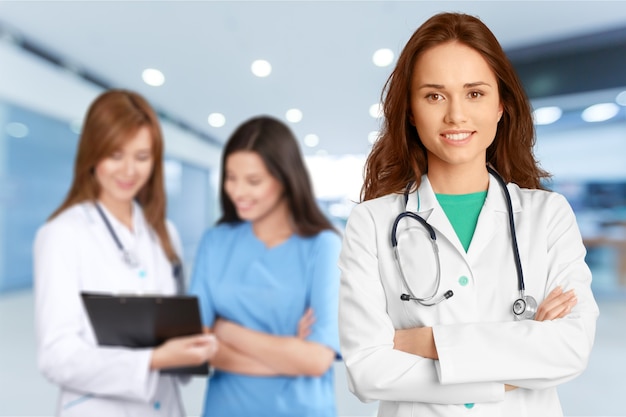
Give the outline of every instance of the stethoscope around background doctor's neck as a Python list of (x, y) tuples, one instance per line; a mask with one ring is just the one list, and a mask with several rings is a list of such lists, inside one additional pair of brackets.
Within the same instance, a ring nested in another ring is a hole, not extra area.
[[(413, 212), (405, 211), (397, 216), (393, 224), (391, 235), (391, 242), (394, 252), (395, 259), (399, 269), (401, 277), (409, 294), (401, 294), (401, 301), (414, 301), (424, 306), (433, 306), (453, 296), (453, 292), (449, 290), (439, 297), (435, 298), (439, 291), (441, 278), (440, 273), (441, 266), (439, 256), (439, 251), (436, 239), (436, 234), (433, 228), (424, 218)], [(436, 274), (435, 289), (431, 295), (423, 298), (416, 297), (412, 291), (407, 279), (402, 268), (398, 252), (397, 229), (399, 221), (405, 217), (413, 219), (417, 221), (428, 231), (436, 260)], [(525, 289), (522, 268), (516, 235), (512, 204), (510, 194), (502, 177), (493, 169), (487, 165), (488, 172), (495, 177), (504, 193), (507, 203), (510, 233), (518, 281), (519, 298), (514, 301), (512, 308), (515, 320), (534, 319), (537, 309), (537, 301), (531, 296), (525, 295)], [(408, 201), (409, 190), (412, 184), (408, 184), (404, 194), (405, 208)]]

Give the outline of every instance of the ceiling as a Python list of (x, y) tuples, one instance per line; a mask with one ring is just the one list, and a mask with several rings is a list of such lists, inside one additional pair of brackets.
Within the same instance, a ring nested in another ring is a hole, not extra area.
[[(363, 154), (369, 151), (368, 133), (378, 129), (379, 122), (368, 114), (370, 106), (378, 102), (384, 83), (392, 67), (380, 68), (373, 65), (371, 56), (378, 48), (390, 48), (397, 55), (414, 30), (428, 17), (439, 11), (461, 11), (478, 16), (490, 27), (507, 50), (626, 26), (626, 1), (612, 1), (282, 1), (0, 1), (0, 25), (14, 37), (28, 40), (69, 67), (83, 71), (111, 86), (134, 89), (147, 97), (160, 111), (218, 144), (223, 143), (238, 124), (254, 115), (269, 114), (283, 119), (288, 108), (299, 108), (303, 113), (302, 121), (291, 126), (299, 140), (311, 132), (320, 138), (316, 148), (302, 147), (306, 154)], [(161, 69), (166, 82), (158, 88), (143, 84), (140, 73), (148, 67)], [(268, 59), (274, 71), (267, 78), (256, 78), (249, 69), (255, 59)], [(226, 124), (220, 128), (209, 127), (206, 117), (213, 112), (225, 114)]]

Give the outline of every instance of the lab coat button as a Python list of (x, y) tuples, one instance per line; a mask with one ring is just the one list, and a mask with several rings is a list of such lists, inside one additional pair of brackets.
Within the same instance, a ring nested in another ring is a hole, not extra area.
[(473, 408), (475, 404), (473, 403), (467, 403), (463, 405), (468, 409), (472, 409)]
[(458, 280), (458, 281), (461, 286), (466, 286), (469, 282), (469, 280), (467, 276), (461, 276)]
[(157, 400), (154, 404), (154, 408), (155, 410), (159, 410), (161, 406), (160, 402), (158, 401)]

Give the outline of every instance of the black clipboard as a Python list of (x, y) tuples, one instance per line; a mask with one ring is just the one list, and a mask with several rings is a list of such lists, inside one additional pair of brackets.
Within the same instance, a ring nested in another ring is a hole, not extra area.
[[(166, 340), (173, 337), (190, 335), (202, 333), (202, 327), (197, 296), (155, 296), (133, 295), (116, 295), (88, 292), (81, 292), (81, 297), (100, 346), (119, 346), (135, 348), (141, 348), (158, 346)], [(198, 366), (162, 369), (161, 373), (207, 375), (209, 370), (209, 363)]]

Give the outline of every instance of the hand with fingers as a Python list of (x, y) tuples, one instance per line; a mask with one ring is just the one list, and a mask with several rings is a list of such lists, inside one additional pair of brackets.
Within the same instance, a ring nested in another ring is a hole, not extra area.
[(563, 292), (562, 286), (558, 286), (550, 292), (537, 309), (535, 320), (540, 321), (552, 320), (565, 317), (572, 309), (578, 301), (575, 293), (573, 289)]
[(200, 334), (198, 335), (186, 336), (171, 338), (153, 350), (152, 356), (150, 364), (150, 368), (154, 370), (179, 367), (200, 365), (212, 359), (215, 355), (218, 349), (218, 339), (212, 334)]

